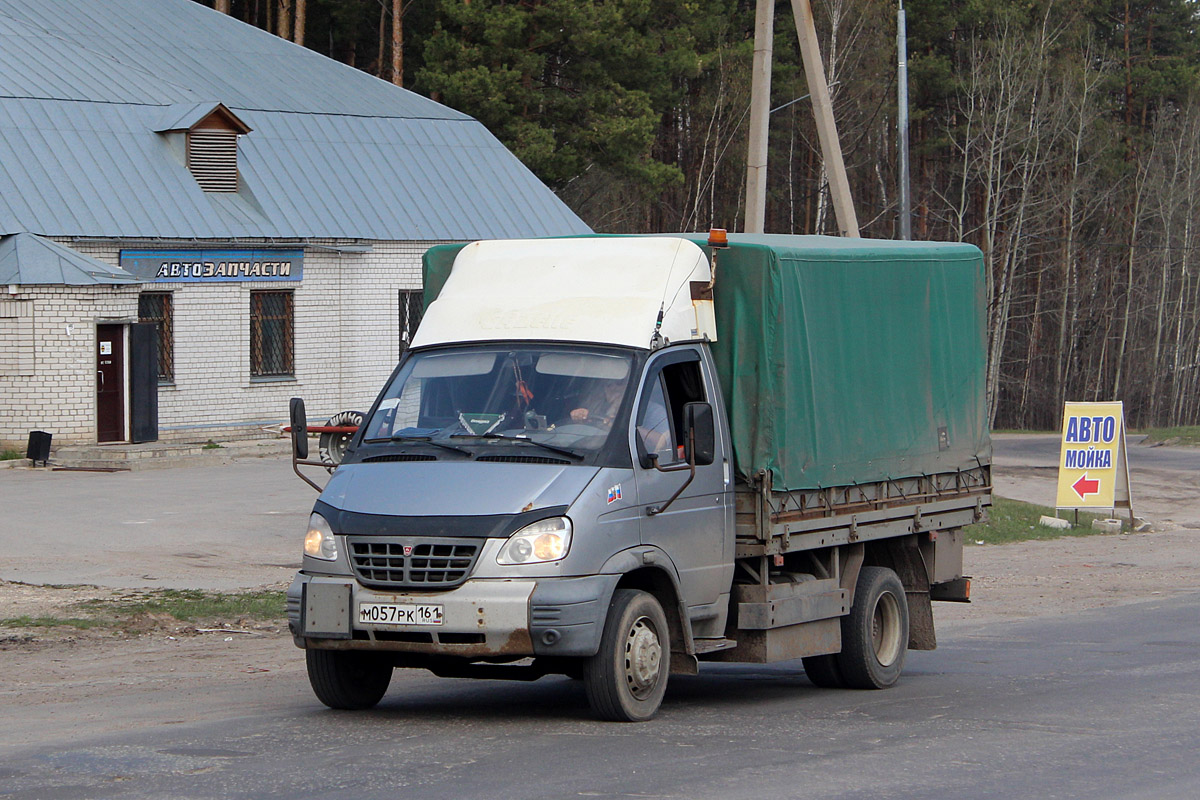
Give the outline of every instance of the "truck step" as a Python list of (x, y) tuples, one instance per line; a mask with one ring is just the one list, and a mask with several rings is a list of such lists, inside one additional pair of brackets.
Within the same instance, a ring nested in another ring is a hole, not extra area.
[(721, 639), (694, 639), (695, 653), (697, 656), (705, 654), (735, 648), (737, 645), (737, 641), (723, 638)]

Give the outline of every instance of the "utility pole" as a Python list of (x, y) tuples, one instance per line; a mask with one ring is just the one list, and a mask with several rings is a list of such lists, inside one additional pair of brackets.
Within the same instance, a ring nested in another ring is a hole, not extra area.
[[(810, 92), (818, 137), (840, 236), (859, 238), (859, 231), (839, 142), (809, 0), (791, 0), (806, 79)], [(749, 149), (748, 156), (745, 232), (763, 233), (765, 215), (767, 136), (769, 116), (774, 0), (757, 0)]]
[(901, 240), (912, 240), (909, 152), (909, 127), (907, 71), (906, 18), (902, 0), (899, 0), (897, 24), (898, 74), (897, 99), (898, 107), (899, 224)]
[(753, 58), (751, 104), (749, 130), (749, 145), (747, 165), (745, 233), (764, 233), (771, 75), (773, 54), (774, 0), (757, 0), (755, 22), (755, 39)]
[(817, 130), (829, 183), (829, 189), (837, 220), (840, 235), (844, 237), (860, 237), (856, 215), (852, 201), (821, 57), (811, 7), (809, 0), (792, 0), (792, 4), (806, 80), (809, 84)]

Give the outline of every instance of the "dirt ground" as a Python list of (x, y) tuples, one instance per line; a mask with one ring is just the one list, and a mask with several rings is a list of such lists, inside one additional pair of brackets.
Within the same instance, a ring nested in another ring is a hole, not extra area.
[[(302, 680), (303, 659), (280, 622), (264, 624), (229, 618), (188, 624), (145, 616), (120, 631), (33, 627), (0, 628), (0, 651), (6, 667), (0, 675), (0, 708), (18, 701), (26, 708), (42, 705), (50, 712), (44, 725), (25, 732), (31, 741), (57, 730), (52, 711), (64, 702), (87, 708), (94, 696), (98, 717), (112, 703), (101, 698), (131, 685), (161, 696), (162, 706), (144, 713), (160, 720), (175, 714), (193, 721), (206, 712), (182, 686), (203, 683), (211, 693), (215, 685), (225, 687), (225, 696), (253, 702), (255, 687), (277, 679)], [(944, 635), (993, 622), (1031, 617), (1068, 615), (1087, 609), (1141, 601), (1157, 596), (1200, 592), (1200, 503), (1200, 476), (1184, 472), (1134, 475), (1135, 509), (1154, 526), (1148, 533), (1095, 536), (980, 547), (969, 540), (965, 556), (966, 572), (973, 576), (972, 604), (936, 604), (937, 631)], [(121, 597), (126, 591), (82, 586), (50, 587), (0, 581), (0, 618), (73, 615), (71, 606), (83, 600)], [(995, 471), (997, 495), (1052, 505), (1054, 471), (1038, 468), (1008, 468)], [(110, 723), (125, 728), (139, 723), (138, 712)]]
[[(1022, 542), (1008, 545), (972, 546), (967, 528), (968, 545), (964, 557), (966, 573), (972, 575), (972, 604), (935, 604), (938, 631), (949, 631), (965, 625), (1038, 616), (1062, 616), (1093, 608), (1136, 602), (1159, 596), (1200, 591), (1200, 559), (1196, 555), (1200, 540), (1200, 475), (1183, 471), (1143, 470), (1131, 475), (1135, 513), (1152, 524), (1149, 532)], [(1050, 468), (997, 468), (993, 477), (996, 495), (1053, 507), (1056, 487), (1056, 470)]]

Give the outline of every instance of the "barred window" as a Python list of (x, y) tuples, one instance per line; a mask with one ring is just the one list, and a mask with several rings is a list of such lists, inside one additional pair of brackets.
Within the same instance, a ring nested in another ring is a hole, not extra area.
[(161, 292), (144, 292), (139, 295), (139, 323), (155, 323), (158, 336), (158, 378), (160, 382), (172, 382), (174, 378), (173, 353), (173, 297), (171, 293)]
[(423, 290), (399, 290), (399, 351), (398, 355), (402, 357), (409, 347), (423, 315)]
[(250, 333), (250, 360), (252, 376), (294, 376), (293, 343), (293, 293), (289, 291), (252, 291), (251, 296)]

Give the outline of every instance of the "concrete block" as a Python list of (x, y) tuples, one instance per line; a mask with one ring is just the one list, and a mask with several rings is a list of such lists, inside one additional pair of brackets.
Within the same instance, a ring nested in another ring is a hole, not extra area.
[(1050, 528), (1057, 529), (1069, 529), (1071, 525), (1070, 521), (1063, 519), (1046, 515), (1042, 515), (1039, 520), (1039, 525)]
[(1118, 519), (1096, 519), (1092, 521), (1092, 528), (1105, 533), (1120, 533), (1122, 526), (1122, 521)]

